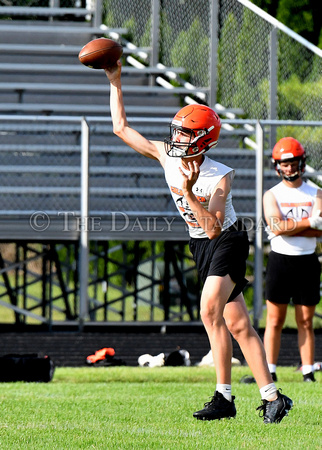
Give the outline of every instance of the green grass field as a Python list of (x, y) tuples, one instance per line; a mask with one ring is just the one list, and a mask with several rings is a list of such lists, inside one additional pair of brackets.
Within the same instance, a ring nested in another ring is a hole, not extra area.
[(293, 367), (277, 368), (280, 381), (276, 384), (294, 400), (294, 407), (290, 413), (280, 424), (264, 425), (255, 408), (261, 404), (257, 385), (239, 383), (240, 377), (250, 373), (248, 367), (233, 367), (233, 394), (236, 398), (237, 415), (235, 419), (209, 422), (197, 421), (191, 416), (194, 411), (201, 408), (211, 395), (215, 386), (214, 368), (184, 367), (141, 368), (137, 367), (57, 368), (51, 383), (1, 383), (0, 436), (0, 448), (9, 449), (201, 449), (321, 449), (322, 437), (321, 387), (322, 372), (316, 372), (317, 383), (302, 383), (302, 374)]

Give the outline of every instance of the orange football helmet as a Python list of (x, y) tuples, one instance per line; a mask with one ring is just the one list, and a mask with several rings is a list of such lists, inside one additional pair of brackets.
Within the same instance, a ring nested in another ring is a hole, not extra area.
[[(276, 171), (278, 175), (289, 181), (293, 181), (300, 177), (304, 173), (305, 169), (306, 161), (306, 155), (305, 151), (300, 142), (295, 139), (291, 137), (286, 137), (279, 140), (275, 145), (272, 152), (272, 161), (274, 165)], [(290, 176), (286, 176), (283, 172), (280, 167), (280, 162), (294, 161), (299, 161), (299, 171), (294, 174)]]
[[(179, 157), (183, 158), (194, 157), (207, 151), (212, 147), (217, 145), (221, 127), (221, 122), (219, 116), (212, 109), (207, 106), (198, 104), (194, 104), (183, 107), (174, 117), (170, 125), (170, 137), (164, 141), (166, 153), (172, 157)], [(176, 137), (181, 132), (190, 138), (184, 142), (179, 142)]]

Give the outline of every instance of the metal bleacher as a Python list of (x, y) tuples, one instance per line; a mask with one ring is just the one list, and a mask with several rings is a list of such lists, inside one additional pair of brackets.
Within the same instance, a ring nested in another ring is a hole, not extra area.
[[(188, 236), (186, 226), (176, 210), (164, 178), (163, 170), (156, 161), (143, 157), (124, 144), (113, 132), (109, 104), (109, 83), (103, 71), (86, 68), (78, 60), (78, 52), (89, 40), (104, 36), (121, 42), (124, 50), (122, 79), (125, 104), (129, 123), (150, 140), (163, 140), (168, 135), (171, 118), (183, 105), (194, 102), (206, 102), (211, 96), (210, 88), (185, 83), (185, 68), (149, 64), (156, 60), (153, 47), (137, 47), (126, 40), (127, 30), (123, 28), (111, 28), (101, 25), (102, 11), (79, 8), (0, 7), (0, 246), (0, 308), (9, 309), (18, 328), (34, 321), (48, 327), (52, 332), (55, 326), (82, 331), (84, 325), (129, 324), (179, 323), (188, 316), (191, 321), (199, 320), (199, 285), (196, 281), (190, 253), (186, 255)], [(254, 120), (237, 120), (244, 112), (215, 104), (214, 108), (223, 120), (218, 147), (207, 153), (211, 157), (237, 170), (232, 191), (237, 216), (250, 219), (257, 219), (256, 197), (260, 197), (261, 191), (256, 180), (261, 174), (255, 149), (260, 148), (261, 137)], [(255, 247), (255, 292), (260, 301), (261, 268)], [(266, 170), (264, 182), (265, 190), (276, 181), (274, 171)], [(89, 194), (87, 211), (83, 193)], [(95, 1), (95, 8), (103, 2)], [(250, 238), (255, 243), (254, 231)], [(191, 279), (196, 287), (191, 289)]]
[[(208, 88), (191, 86), (180, 78), (185, 68), (150, 64), (152, 48), (136, 47), (124, 38), (126, 30), (97, 25), (97, 20), (87, 20), (92, 11), (79, 11), (87, 21), (60, 20), (61, 10), (32, 8), (16, 10), (11, 20), (0, 20), (0, 243), (4, 249), (14, 247), (13, 253), (0, 252), (0, 270), (3, 279), (0, 307), (12, 309), (17, 327), (32, 320), (50, 326), (72, 326), (73, 320), (81, 331), (89, 316), (89, 326), (96, 321), (125, 320), (128, 300), (132, 302), (133, 291), (127, 287), (127, 274), (133, 272), (135, 279), (134, 305), (148, 304), (151, 324), (155, 319), (154, 314), (161, 308), (164, 322), (179, 319), (186, 311), (194, 321), (191, 302), (198, 303), (199, 293), (187, 293), (185, 277), (191, 278), (192, 264), (190, 255), (184, 254), (188, 237), (186, 225), (177, 212), (164, 178), (163, 170), (157, 162), (136, 153), (113, 134), (109, 103), (109, 83), (103, 71), (86, 68), (78, 60), (79, 50), (91, 39), (103, 36), (118, 40), (124, 45), (122, 78), (124, 98), (129, 124), (149, 139), (163, 141), (169, 134), (170, 121), (179, 108), (188, 103), (207, 100)], [(239, 216), (255, 217), (256, 151), (246, 149), (245, 140), (253, 136), (255, 130), (239, 124), (233, 126), (223, 123), (218, 147), (208, 152), (209, 156), (237, 169), (233, 189), (234, 205)], [(237, 117), (243, 112), (216, 105), (215, 109), (223, 119)], [(173, 286), (180, 286), (180, 313), (170, 305)], [(15, 15), (28, 14), (31, 10), (40, 14), (38, 20), (15, 20)], [(88, 195), (88, 221), (84, 223), (84, 199), (85, 190)], [(106, 283), (117, 293), (117, 303), (110, 291), (100, 293)], [(148, 256), (143, 256), (142, 247), (151, 241)], [(161, 254), (156, 243), (152, 241), (163, 241), (165, 250)], [(135, 305), (133, 320), (143, 320)], [(160, 288), (164, 304), (160, 304), (155, 292)], [(88, 160), (84, 162), (84, 148), (89, 149)], [(158, 266), (162, 277), (152, 268)], [(5, 13), (0, 6), (0, 18)], [(36, 260), (37, 270), (32, 266)]]
[[(104, 36), (108, 37), (113, 32), (121, 35), (127, 30), (103, 27), (90, 27), (86, 22), (82, 26), (72, 23), (56, 24), (40, 24), (16, 23), (12, 21), (8, 24), (1, 22), (0, 27), (1, 42), (6, 42), (0, 45), (0, 108), (2, 113), (16, 114), (21, 113), (62, 115), (71, 113), (79, 115), (90, 114), (105, 114), (108, 103), (108, 94), (109, 86), (103, 71), (90, 69), (81, 65), (78, 59), (78, 54), (83, 45), (93, 38)], [(124, 84), (125, 96), (132, 105), (142, 104), (139, 100), (143, 94), (147, 94), (150, 76), (165, 72), (161, 69), (156, 67), (149, 67), (139, 70), (133, 67), (124, 67)], [(144, 105), (155, 105), (155, 95), (161, 96), (159, 105), (176, 106), (177, 102), (170, 100), (174, 97), (166, 89), (154, 86), (150, 88)], [(130, 54), (130, 50), (124, 47), (124, 58)], [(148, 49), (131, 49), (131, 54)], [(187, 90), (178, 88), (175, 93), (183, 93)], [(167, 109), (163, 112), (171, 115), (173, 110)], [(184, 69), (171, 69), (179, 73)]]
[[(0, 173), (2, 182), (0, 188), (2, 203), (0, 216), (11, 216), (14, 223), (8, 228), (8, 222), (4, 222), (11, 237), (28, 239), (28, 237), (47, 239), (74, 239), (78, 237), (73, 224), (67, 227), (62, 225), (65, 219), (64, 212), (69, 211), (79, 215), (80, 205), (81, 148), (79, 123), (65, 122), (68, 118), (61, 116), (61, 121), (47, 122), (45, 117), (35, 122), (19, 116), (19, 129), (15, 123), (1, 121), (0, 130), (2, 136)], [(135, 220), (147, 216), (158, 221), (157, 231), (164, 229), (164, 217), (172, 219), (177, 217), (176, 210), (165, 182), (162, 168), (154, 161), (141, 156), (125, 145), (113, 134), (110, 120), (101, 121), (96, 117), (88, 119), (91, 131), (89, 182), (90, 188), (90, 215), (99, 218), (103, 229), (100, 233), (91, 233), (92, 238), (103, 239), (119, 238), (130, 239), (135, 235), (145, 238)], [(239, 215), (250, 216), (250, 207), (255, 197), (255, 152), (236, 147), (241, 138), (223, 129), (219, 148), (209, 152), (209, 156), (217, 157), (220, 153), (220, 161), (233, 167), (236, 158), (240, 158), (233, 190), (234, 202)], [(161, 139), (168, 134), (168, 118), (157, 117), (153, 120), (142, 117), (131, 117), (130, 121), (137, 130), (152, 139)], [(28, 218), (36, 211), (44, 211), (51, 216), (52, 223), (58, 225), (40, 233), (35, 233), (31, 227)], [(183, 222), (179, 217), (173, 225), (170, 240), (186, 239), (186, 230)], [(161, 239), (165, 236), (161, 233), (149, 234), (149, 238)], [(128, 225), (128, 234), (123, 228), (124, 220), (130, 220), (133, 225)], [(112, 234), (111, 219), (119, 221)], [(68, 216), (69, 222), (73, 222), (74, 217)], [(20, 131), (10, 132), (16, 129)]]
[[(162, 227), (163, 217), (170, 217), (174, 220), (170, 239), (186, 239), (186, 229), (175, 210), (161, 169), (155, 161), (142, 157), (126, 146), (113, 134), (109, 111), (109, 85), (103, 71), (90, 69), (81, 65), (77, 56), (82, 46), (95, 37), (122, 36), (127, 30), (93, 26), (90, 22), (2, 21), (0, 25), (0, 92), (1, 135), (0, 170), (1, 179), (0, 239), (75, 239), (79, 237), (74, 217), (68, 217), (72, 224), (66, 228), (64, 211), (79, 214), (80, 206), (81, 143), (80, 116), (86, 116), (90, 127), (90, 214), (101, 218), (102, 232), (91, 235), (99, 239), (119, 238), (126, 239), (145, 239), (138, 227), (133, 232), (111, 233), (111, 214), (119, 212), (119, 231), (126, 215), (135, 224), (136, 217), (155, 216)], [(162, 140), (169, 134), (169, 122), (177, 110), (182, 106), (187, 95), (193, 96), (196, 92), (184, 86), (166, 88), (153, 82), (158, 74), (167, 82), (166, 72), (181, 74), (184, 68), (146, 67), (129, 66), (128, 59), (143, 51), (149, 53), (150, 49), (124, 46), (123, 65), (123, 91), (129, 122), (147, 137), (154, 140)], [(255, 186), (255, 152), (242, 149), (244, 137), (253, 133), (241, 128), (233, 130), (222, 128), (219, 148), (208, 155), (220, 155), (220, 161), (235, 167), (234, 158), (241, 156), (233, 192), (238, 215), (252, 215), (254, 210)], [(40, 234), (30, 226), (30, 216), (36, 211), (44, 211), (50, 215), (52, 226)], [(200, 87), (198, 93), (207, 94), (207, 88)], [(155, 233), (154, 238), (165, 239), (161, 233)]]

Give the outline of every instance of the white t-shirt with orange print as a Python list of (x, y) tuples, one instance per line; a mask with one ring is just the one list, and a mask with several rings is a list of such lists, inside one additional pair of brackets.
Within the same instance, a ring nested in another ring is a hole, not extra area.
[[(183, 168), (181, 162), (181, 158), (176, 158), (167, 156), (165, 166), (165, 177), (171, 192), (173, 199), (180, 214), (187, 224), (190, 237), (197, 238), (207, 238), (207, 235), (201, 226), (199, 225), (183, 195), (182, 188), (182, 176), (179, 170), (180, 166), (184, 173), (188, 174), (188, 171)], [(200, 173), (197, 181), (192, 190), (194, 194), (203, 207), (208, 211), (209, 202), (212, 194), (216, 186), (225, 175), (229, 173), (232, 180), (235, 173), (233, 169), (225, 165), (213, 160), (204, 155), (204, 159), (200, 167)], [(235, 223), (237, 219), (232, 203), (232, 197), (231, 192), (227, 196), (225, 208), (225, 218), (222, 229), (225, 230)]]
[[(318, 189), (303, 182), (299, 188), (291, 188), (281, 182), (270, 189), (276, 200), (284, 220), (291, 218), (298, 221), (312, 216), (312, 212)], [(314, 253), (316, 246), (316, 237), (311, 237), (279, 235), (274, 237), (271, 240), (271, 248), (274, 252), (286, 255), (304, 255)]]

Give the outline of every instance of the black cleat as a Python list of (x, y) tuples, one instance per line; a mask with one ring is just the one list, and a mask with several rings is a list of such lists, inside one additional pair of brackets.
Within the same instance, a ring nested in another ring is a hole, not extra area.
[(204, 404), (205, 408), (192, 414), (197, 420), (214, 420), (218, 419), (236, 417), (236, 410), (234, 402), (235, 397), (233, 395), (231, 402), (226, 399), (222, 394), (216, 391), (214, 395), (210, 401)]
[(274, 382), (277, 382), (278, 378), (277, 380), (277, 376), (275, 372), (274, 372), (272, 373), (271, 374), (272, 378)]
[(278, 391), (278, 398), (273, 401), (262, 400), (262, 405), (255, 410), (260, 410), (259, 416), (264, 418), (264, 424), (273, 423), (279, 423), (288, 413), (292, 408), (293, 404), (292, 400)]
[(313, 372), (311, 372), (305, 375), (303, 375), (303, 381), (306, 382), (316, 382), (316, 378), (315, 380)]

